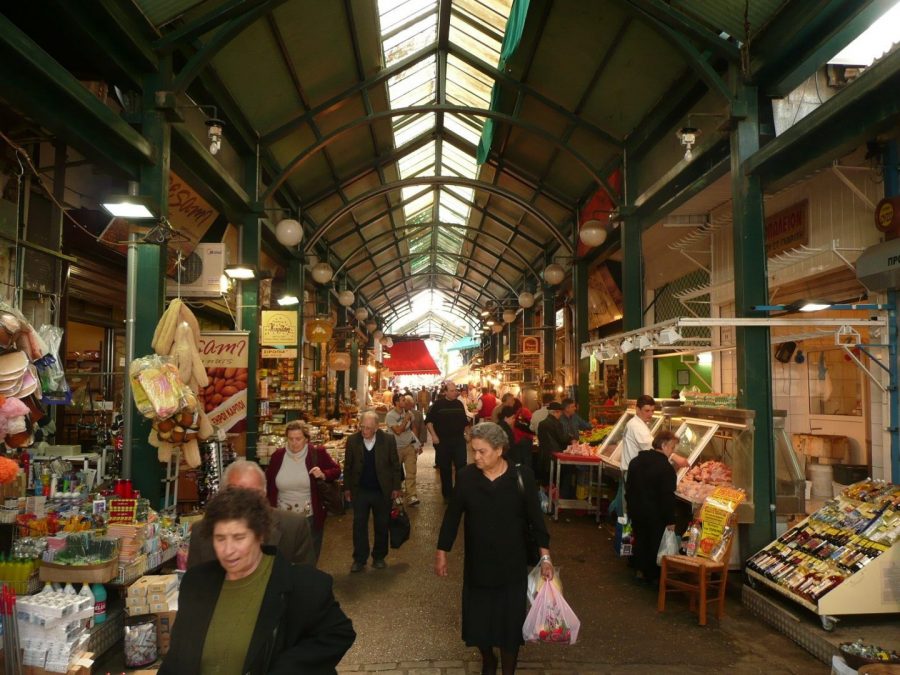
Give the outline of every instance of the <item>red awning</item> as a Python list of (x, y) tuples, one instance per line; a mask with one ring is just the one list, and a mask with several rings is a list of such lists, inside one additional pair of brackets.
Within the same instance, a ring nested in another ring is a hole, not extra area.
[(387, 350), (390, 354), (390, 358), (385, 360), (385, 365), (394, 375), (440, 375), (441, 373), (423, 340), (410, 340), (408, 341), (397, 341)]

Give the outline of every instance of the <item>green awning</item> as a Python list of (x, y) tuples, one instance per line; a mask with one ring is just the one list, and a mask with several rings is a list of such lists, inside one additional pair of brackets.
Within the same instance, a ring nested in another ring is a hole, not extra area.
[(447, 347), (447, 351), (462, 350), (471, 349), (480, 347), (480, 338), (476, 337), (468, 336), (458, 340)]

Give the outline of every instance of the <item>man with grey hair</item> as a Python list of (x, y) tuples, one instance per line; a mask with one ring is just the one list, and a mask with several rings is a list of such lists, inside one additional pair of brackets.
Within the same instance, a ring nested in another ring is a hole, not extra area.
[[(292, 512), (271, 508), (272, 524), (266, 543), (276, 547), (281, 555), (288, 561), (294, 564), (309, 564), (315, 566), (316, 557), (309, 525), (306, 517), (297, 512)], [(260, 491), (265, 497), (266, 491), (266, 475), (257, 463), (242, 459), (238, 459), (227, 467), (222, 477), (223, 489), (240, 488)], [(202, 534), (204, 529), (196, 523), (191, 532), (187, 567), (191, 568), (211, 560), (216, 560), (213, 544), (210, 538)]]
[[(344, 470), (345, 499), (352, 502), (353, 514), (353, 561), (350, 571), (355, 573), (362, 572), (371, 554), (374, 569), (385, 569), (388, 550), (391, 501), (399, 497), (401, 484), (401, 466), (394, 437), (379, 429), (378, 415), (370, 410), (361, 415), (358, 432), (348, 437), (346, 444)], [(374, 543), (371, 549), (369, 543), (369, 514), (371, 510), (373, 522)]]

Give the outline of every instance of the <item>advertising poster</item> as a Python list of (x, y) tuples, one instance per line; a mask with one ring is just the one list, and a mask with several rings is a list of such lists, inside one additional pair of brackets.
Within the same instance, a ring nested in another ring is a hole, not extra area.
[(209, 385), (199, 391), (199, 400), (213, 425), (228, 432), (235, 433), (245, 430), (247, 414), (247, 395), (249, 336), (247, 332), (211, 332), (202, 331), (199, 349), (201, 358), (208, 374)]
[(261, 314), (261, 327), (260, 344), (268, 346), (298, 345), (297, 311), (265, 310)]

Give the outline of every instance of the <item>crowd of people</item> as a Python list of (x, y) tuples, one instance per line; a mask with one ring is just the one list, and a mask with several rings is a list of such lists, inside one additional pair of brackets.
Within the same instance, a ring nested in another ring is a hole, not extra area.
[[(347, 439), (343, 468), (334, 461), (323, 446), (312, 444), (307, 426), (297, 420), (286, 425), (286, 445), (273, 455), (265, 473), (256, 463), (238, 459), (223, 474), (223, 489), (211, 502), (191, 538), (188, 571), (182, 582), (182, 608), (160, 673), (231, 672), (331, 672), (356, 639), (352, 624), (333, 596), (331, 577), (315, 569), (323, 545), (326, 514), (320, 486), (343, 477), (344, 501), (353, 508), (351, 574), (387, 567), (390, 513), (393, 504), (418, 505), (416, 460), (430, 436), (446, 506), (436, 546), (434, 572), (441, 577), (449, 574), (448, 557), (464, 519), (465, 545), (462, 593), (462, 639), (481, 652), (483, 673), (515, 672), (524, 619), (528, 563), (536, 561), (545, 580), (553, 577), (549, 535), (542, 515), (539, 492), (549, 487), (551, 453), (562, 451), (589, 424), (579, 416), (574, 400), (547, 397), (534, 413), (511, 393), (498, 394), (487, 386), (475, 401), (462, 402), (463, 390), (448, 381), (435, 393), (392, 391), (390, 408), (382, 418), (372, 409), (361, 414), (358, 431)], [(622, 440), (623, 493), (617, 509), (631, 520), (636, 541), (631, 562), (638, 576), (651, 583), (657, 579), (656, 552), (665, 530), (675, 528), (675, 476), (684, 459), (675, 451), (678, 440), (670, 431), (650, 434), (655, 400), (642, 395)], [(240, 640), (232, 639), (235, 625), (242, 627)]]

